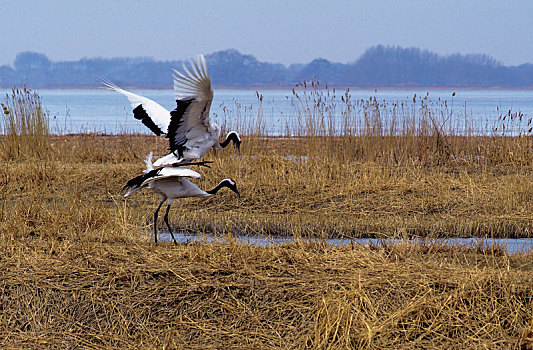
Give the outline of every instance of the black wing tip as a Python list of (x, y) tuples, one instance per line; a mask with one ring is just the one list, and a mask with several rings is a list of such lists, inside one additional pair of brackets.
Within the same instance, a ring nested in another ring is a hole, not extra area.
[(123, 187), (121, 191), (122, 192), (123, 192), (130, 189), (135, 187), (139, 187), (142, 183), (144, 181), (140, 181), (139, 183), (138, 178), (140, 177), (135, 177), (137, 178), (130, 179)]
[(158, 136), (164, 135), (164, 133), (154, 122), (148, 114), (142, 105), (143, 104), (139, 104), (138, 106), (133, 109), (134, 118), (139, 120), (155, 134)]
[(122, 189), (122, 191), (133, 188), (138, 187), (142, 185), (144, 181), (151, 177), (155, 176), (159, 173), (162, 168), (158, 168), (150, 171), (148, 173), (140, 175), (136, 177), (131, 179), (126, 183)]
[(124, 191), (128, 189), (136, 187), (140, 187), (141, 185), (147, 177), (148, 174), (143, 174), (131, 179), (128, 181), (127, 182), (122, 189), (122, 191)]

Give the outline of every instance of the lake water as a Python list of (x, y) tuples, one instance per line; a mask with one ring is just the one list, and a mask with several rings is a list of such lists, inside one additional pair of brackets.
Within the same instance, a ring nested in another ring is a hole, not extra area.
[[(126, 97), (114, 92), (103, 89), (38, 89), (37, 91), (42, 98), (43, 105), (50, 115), (52, 132), (61, 134), (65, 133), (94, 132), (113, 134), (127, 132), (151, 133), (141, 123), (133, 118), (132, 109)], [(387, 101), (387, 106), (382, 110), (391, 109), (394, 102), (413, 107), (413, 97), (416, 93), (418, 103), (419, 98), (427, 95), (434, 112), (442, 111), (446, 100), (446, 113), (452, 112), (456, 120), (463, 120), (465, 115), (476, 123), (478, 130), (488, 130), (497, 121), (499, 116), (506, 113), (510, 110), (514, 113), (522, 112), (525, 120), (533, 115), (533, 90), (456, 90), (453, 98), (453, 90), (350, 90), (351, 101), (368, 100), (375, 97), (378, 102)], [(271, 135), (283, 134), (292, 127), (294, 121), (302, 107), (294, 98), (292, 90), (236, 90), (216, 89), (211, 110), (214, 119), (220, 124), (225, 123), (237, 130), (242, 129), (242, 124), (254, 124), (259, 112), (261, 118), (261, 124), (263, 131)], [(172, 90), (143, 90), (131, 89), (131, 91), (154, 100), (169, 110), (175, 109), (175, 102)], [(326, 98), (328, 103), (337, 107), (326, 111), (339, 121), (344, 110), (341, 98), (345, 91), (339, 89), (333, 98), (333, 90), (329, 89), (330, 96)], [(6, 89), (0, 89), (2, 96), (11, 91)], [(258, 95), (263, 97), (259, 103)]]

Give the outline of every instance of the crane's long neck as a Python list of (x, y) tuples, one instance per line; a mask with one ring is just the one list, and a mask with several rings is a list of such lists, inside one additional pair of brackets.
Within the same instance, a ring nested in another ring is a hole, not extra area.
[(221, 188), (226, 187), (233, 191), (234, 192), (240, 197), (240, 195), (236, 187), (236, 183), (233, 180), (229, 179), (225, 179), (221, 181), (220, 181), (218, 185), (214, 188), (211, 190), (206, 191), (207, 194), (212, 195), (216, 194)]
[(228, 183), (227, 185), (224, 181), (221, 181), (216, 187), (210, 190), (206, 191), (209, 195), (213, 195), (217, 193), (220, 189), (224, 187), (228, 187)]
[(220, 145), (221, 148), (225, 148), (229, 143), (231, 141), (233, 141), (234, 147), (239, 148), (241, 141), (241, 139), (238, 133), (234, 131), (232, 131), (227, 134), (226, 138)]

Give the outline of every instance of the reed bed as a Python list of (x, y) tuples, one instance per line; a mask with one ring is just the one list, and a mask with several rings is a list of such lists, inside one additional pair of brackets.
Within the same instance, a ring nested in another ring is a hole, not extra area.
[[(42, 140), (44, 152), (23, 151), (26, 140), (5, 129), (1, 140), (0, 205), (0, 345), (9, 348), (262, 348), (342, 349), (347, 348), (533, 348), (533, 295), (532, 252), (510, 255), (500, 247), (448, 247), (440, 243), (336, 246), (299, 240), (295, 243), (262, 247), (237, 243), (232, 236), (261, 234), (300, 237), (531, 237), (533, 225), (532, 138), (527, 129), (527, 116), (517, 135), (471, 135), (433, 127), (415, 122), (409, 132), (378, 133), (376, 108), (383, 117), (389, 113), (378, 103), (355, 114), (374, 121), (350, 134), (319, 126), (324, 113), (315, 111), (312, 118), (298, 112), (301, 119), (317, 125), (312, 132), (280, 136), (267, 135), (255, 118), (244, 139), (241, 158), (227, 150), (208, 153), (205, 158), (214, 161), (211, 169), (201, 171), (200, 187), (209, 188), (224, 176), (236, 179), (243, 200), (226, 192), (209, 199), (185, 199), (173, 205), (171, 223), (178, 231), (223, 236), (229, 243), (153, 244), (148, 234), (158, 198), (146, 190), (125, 201), (120, 190), (126, 181), (143, 170), (142, 158), (150, 151), (164, 155), (167, 146), (164, 139), (143, 135), (50, 135), (46, 128), (30, 130), (28, 138)], [(8, 101), (4, 117), (14, 113)], [(413, 116), (423, 120), (416, 107)]]

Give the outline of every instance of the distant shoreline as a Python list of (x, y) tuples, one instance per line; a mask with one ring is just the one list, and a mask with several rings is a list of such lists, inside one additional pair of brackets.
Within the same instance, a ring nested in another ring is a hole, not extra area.
[[(342, 90), (348, 87), (353, 90), (509, 90), (533, 90), (533, 63), (525, 63), (518, 66), (505, 66), (489, 56), (481, 54), (457, 54), (444, 56), (416, 48), (377, 45), (368, 49), (357, 59), (350, 63), (340, 63), (318, 58), (304, 64), (297, 63), (289, 66), (260, 61), (252, 55), (243, 54), (234, 49), (222, 50), (205, 55), (213, 85), (218, 89), (257, 90), (282, 90), (294, 88), (297, 83), (318, 81), (323, 86), (327, 85)], [(15, 85), (54, 89), (92, 89), (101, 86), (100, 79), (109, 79), (123, 88), (165, 90), (172, 89), (172, 69), (182, 66), (187, 60), (160, 61), (146, 57), (84, 58), (77, 61), (53, 61), (41, 53), (28, 51), (19, 54), (13, 64), (0, 66), (0, 86), (7, 88)]]

